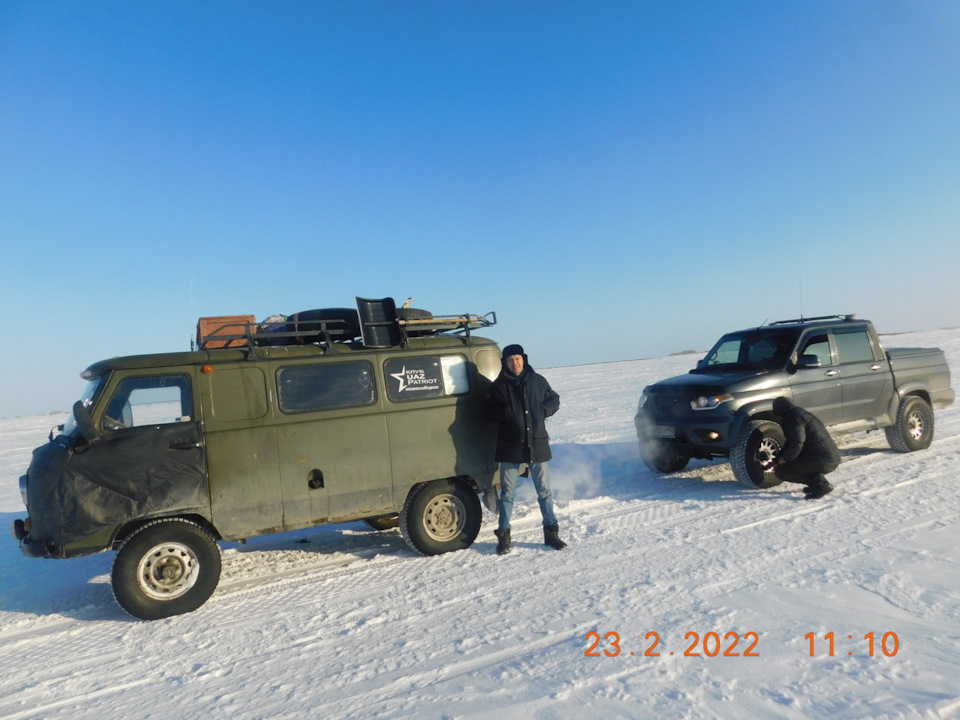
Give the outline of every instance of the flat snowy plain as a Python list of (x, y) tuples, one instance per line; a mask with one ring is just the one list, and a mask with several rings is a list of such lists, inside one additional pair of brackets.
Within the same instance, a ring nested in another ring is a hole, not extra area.
[[(831, 478), (837, 490), (822, 501), (805, 501), (795, 485), (753, 492), (737, 484), (727, 463), (694, 461), (684, 472), (662, 477), (649, 472), (638, 459), (632, 420), (640, 390), (648, 383), (690, 369), (697, 357), (683, 356), (543, 371), (562, 398), (561, 411), (548, 422), (555, 454), (552, 469), (565, 552), (544, 548), (535, 496), (527, 483), (515, 510), (515, 551), (504, 557), (495, 556), (495, 516), (486, 512), (478, 542), (469, 550), (426, 559), (408, 549), (397, 531), (373, 532), (360, 523), (323, 527), (223, 545), (223, 577), (208, 604), (191, 614), (154, 622), (135, 621), (115, 605), (108, 582), (113, 553), (63, 561), (26, 559), (10, 534), (0, 551), (0, 719), (209, 718), (649, 718), (943, 718), (960, 716), (960, 403), (937, 413), (935, 440), (927, 451), (902, 455), (889, 450), (882, 431), (839, 437), (844, 462)], [(64, 416), (0, 419), (0, 520), (7, 527), (24, 513), (17, 480), (28, 464), (31, 451)], [(884, 346), (937, 346), (945, 349), (956, 388), (960, 374), (960, 329), (886, 336)]]

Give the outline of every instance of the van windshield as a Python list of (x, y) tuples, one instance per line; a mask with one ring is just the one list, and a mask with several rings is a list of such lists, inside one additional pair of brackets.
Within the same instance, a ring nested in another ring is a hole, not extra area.
[(701, 373), (749, 371), (759, 372), (783, 369), (791, 357), (800, 333), (799, 329), (779, 329), (765, 328), (724, 335), (691, 372)]
[[(99, 389), (103, 383), (103, 376), (94, 376), (88, 383), (79, 399), (85, 407), (89, 408), (93, 403)], [(70, 413), (62, 428), (62, 435), (69, 436), (77, 429), (77, 423), (72, 408)]]

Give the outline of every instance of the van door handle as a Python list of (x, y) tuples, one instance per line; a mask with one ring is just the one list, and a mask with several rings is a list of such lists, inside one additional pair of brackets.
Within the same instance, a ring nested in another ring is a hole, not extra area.
[(191, 449), (200, 448), (201, 444), (198, 442), (184, 442), (180, 443), (174, 443), (170, 444), (169, 448), (175, 450), (187, 450)]
[(837, 375), (839, 371), (833, 370), (831, 370), (825, 373), (828, 377), (832, 377)]
[(876, 371), (882, 369), (883, 366), (879, 364), (875, 364), (870, 367), (871, 371)]

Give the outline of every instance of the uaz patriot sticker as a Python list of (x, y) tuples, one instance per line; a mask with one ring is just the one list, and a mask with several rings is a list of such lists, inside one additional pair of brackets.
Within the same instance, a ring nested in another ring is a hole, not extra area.
[(402, 361), (398, 360), (388, 361), (387, 374), (391, 379), (390, 386), (390, 395), (398, 399), (407, 399), (413, 397), (429, 397), (443, 394), (443, 382), (440, 364), (435, 358), (408, 358)]

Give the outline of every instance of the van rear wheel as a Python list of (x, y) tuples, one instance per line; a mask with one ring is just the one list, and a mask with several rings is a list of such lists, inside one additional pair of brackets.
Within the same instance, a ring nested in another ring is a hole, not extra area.
[(218, 583), (221, 570), (221, 557), (219, 547), (213, 537), (196, 523), (177, 519), (165, 519), (146, 524), (128, 537), (119, 548), (112, 567), (111, 579), (114, 596), (122, 608), (131, 615), (142, 620), (153, 620), (190, 612), (200, 607), (212, 594)]
[(482, 510), (478, 495), (463, 482), (451, 478), (414, 485), (399, 516), (399, 527), (404, 539), (411, 548), (424, 555), (434, 555), (466, 548), (472, 544), (479, 533), (482, 517)]

